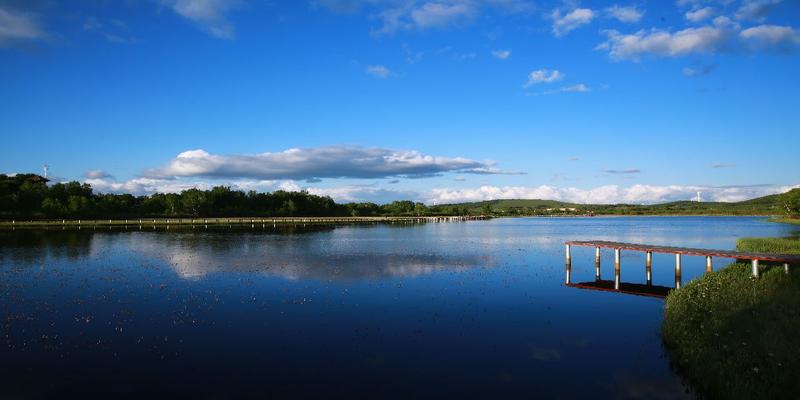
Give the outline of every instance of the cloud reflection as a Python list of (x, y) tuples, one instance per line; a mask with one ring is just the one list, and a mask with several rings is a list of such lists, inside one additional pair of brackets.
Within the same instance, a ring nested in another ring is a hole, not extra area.
[(401, 242), (376, 242), (351, 238), (331, 240), (335, 232), (316, 232), (305, 235), (277, 235), (256, 231), (237, 234), (210, 232), (185, 232), (165, 234), (154, 232), (130, 235), (127, 245), (133, 250), (164, 261), (183, 279), (199, 279), (214, 273), (262, 273), (294, 280), (354, 280), (420, 276), (442, 271), (461, 272), (470, 269), (484, 267), (493, 267), (495, 263), (492, 257), (461, 250), (456, 254), (448, 254), (437, 251), (424, 251)]

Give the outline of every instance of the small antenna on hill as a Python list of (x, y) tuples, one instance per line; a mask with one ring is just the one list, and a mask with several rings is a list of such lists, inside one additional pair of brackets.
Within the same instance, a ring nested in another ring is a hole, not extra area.
[(48, 177), (49, 165), (45, 164), (43, 166), (44, 174), (44, 178), (46, 178)]

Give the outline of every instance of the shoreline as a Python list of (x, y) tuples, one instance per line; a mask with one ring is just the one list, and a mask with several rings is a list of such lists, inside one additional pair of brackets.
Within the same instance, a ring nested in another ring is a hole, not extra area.
[(81, 227), (104, 226), (168, 226), (172, 225), (193, 226), (210, 225), (214, 226), (231, 225), (253, 225), (322, 224), (347, 224), (370, 223), (414, 223), (437, 222), (460, 222), (492, 219), (492, 216), (479, 215), (481, 216), (390, 216), (368, 217), (226, 217), (204, 218), (159, 218), (97, 219), (58, 219), (36, 220), (10, 220), (0, 221), (0, 227), (8, 228), (23, 227)]
[(648, 214), (637, 215), (623, 214), (600, 214), (598, 215), (539, 215), (517, 216), (487, 215), (453, 216), (386, 216), (340, 217), (222, 217), (196, 218), (170, 218), (160, 217), (156, 218), (66, 219), (50, 219), (0, 220), (0, 228), (29, 227), (79, 227), (102, 226), (159, 226), (182, 225), (188, 226), (197, 225), (249, 225), (258, 224), (262, 225), (313, 224), (349, 224), (372, 223), (401, 223), (458, 222), (498, 219), (531, 218), (593, 218), (600, 217), (609, 218), (652, 217), (759, 217), (768, 218), (769, 222), (792, 224), (800, 224), (800, 221), (793, 220), (772, 215), (751, 214), (747, 215), (729, 214)]

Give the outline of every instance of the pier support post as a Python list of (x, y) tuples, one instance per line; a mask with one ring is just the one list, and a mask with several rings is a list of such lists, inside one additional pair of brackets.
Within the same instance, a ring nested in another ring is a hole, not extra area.
[(597, 282), (601, 279), (600, 264), (600, 247), (596, 247), (595, 258), (595, 278)]
[(714, 272), (713, 271), (712, 258), (711, 256), (707, 256), (706, 259), (706, 273)]
[(759, 260), (755, 259), (753, 259), (752, 262), (752, 275), (754, 278), (758, 278), (760, 275), (759, 264)]
[(649, 287), (652, 283), (652, 252), (648, 251), (647, 253), (646, 251), (646, 282)]
[(620, 254), (621, 250), (619, 249), (615, 249), (615, 275), (614, 288), (615, 290), (619, 290), (620, 286), (621, 264), (620, 266)]
[(566, 251), (565, 256), (565, 262), (568, 264), (572, 263), (571, 262), (571, 251), (570, 244), (566, 244), (565, 247)]
[(680, 290), (681, 286), (681, 255), (680, 253), (676, 253), (675, 274), (675, 288)]
[(565, 270), (566, 276), (565, 281), (568, 286), (571, 282), (571, 251), (570, 244), (566, 244), (565, 247), (566, 252), (565, 259)]

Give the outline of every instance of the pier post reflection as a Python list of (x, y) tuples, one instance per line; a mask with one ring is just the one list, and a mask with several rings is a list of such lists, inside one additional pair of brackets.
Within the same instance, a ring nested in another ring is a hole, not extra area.
[(595, 280), (597, 281), (601, 280), (600, 261), (600, 247), (596, 247), (595, 256)]
[(614, 288), (619, 291), (620, 283), (620, 275), (621, 271), (620, 258), (620, 254), (621, 250), (619, 249), (615, 249), (615, 279)]
[(565, 270), (566, 276), (565, 281), (567, 285), (571, 284), (571, 265), (570, 263), (566, 263), (565, 266)]

